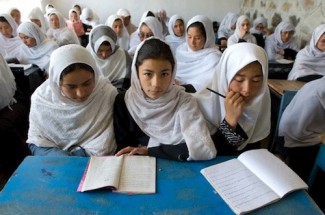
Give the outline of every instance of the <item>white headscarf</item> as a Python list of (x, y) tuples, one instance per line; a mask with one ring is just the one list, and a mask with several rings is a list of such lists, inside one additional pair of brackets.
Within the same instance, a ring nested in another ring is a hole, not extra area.
[(53, 51), (58, 48), (58, 45), (53, 41), (47, 38), (46, 36), (36, 24), (31, 22), (24, 22), (18, 27), (17, 32), (23, 34), (36, 40), (36, 45), (33, 47), (29, 47), (25, 45), (21, 46), (21, 55), (20, 62), (24, 64), (34, 64), (41, 68), (41, 69), (45, 69), (47, 72), (49, 68), (50, 58), (50, 56)]
[(17, 33), (17, 30), (18, 26), (14, 19), (8, 14), (0, 14), (0, 18), (1, 16), (3, 17), (7, 20), (12, 29), (12, 38), (5, 37), (1, 32), (0, 35), (0, 53), (2, 53), (4, 58), (16, 58), (19, 60), (20, 51), (20, 47), (24, 45), (23, 44)]
[(119, 16), (115, 14), (111, 15), (110, 15), (106, 21), (106, 25), (107, 25), (112, 28), (113, 28), (114, 21), (118, 19), (119, 20), (121, 20), (123, 26), (122, 35), (117, 37), (117, 43), (122, 49), (127, 50), (129, 49), (129, 45), (130, 37), (127, 30), (124, 26), (123, 19)]
[(10, 69), (7, 64), (2, 55), (0, 55), (0, 110), (9, 105), (10, 105), (15, 102), (14, 95), (16, 90), (16, 86), (15, 79)]
[[(79, 45), (71, 44), (59, 48), (52, 53), (49, 75), (49, 79), (44, 82), (32, 95), (30, 116), (30, 125), (27, 142), (32, 143), (40, 147), (56, 147), (65, 150), (74, 145), (79, 145), (87, 150), (88, 154), (96, 156), (113, 154), (116, 148), (115, 139), (113, 128), (113, 105), (117, 92), (107, 79), (99, 78), (99, 72), (94, 60), (88, 51), (83, 47)], [(95, 85), (93, 91), (86, 101), (79, 103), (73, 101), (63, 95), (60, 86), (60, 77), (63, 70), (68, 66), (75, 63), (83, 63), (89, 65), (94, 69)]]
[[(99, 17), (94, 13), (92, 9), (86, 7), (82, 9), (82, 14), (81, 12), (80, 18), (84, 24), (94, 27), (99, 24)], [(89, 18), (91, 18), (91, 20), (86, 20)]]
[(55, 29), (52, 25), (52, 23), (50, 23), (51, 27), (48, 30), (46, 34), (47, 34), (48, 38), (52, 39), (59, 45), (57, 46), (61, 46), (69, 44), (76, 44), (80, 45), (80, 42), (75, 32), (67, 27), (65, 20), (61, 13), (57, 12), (59, 11), (54, 11), (49, 14), (49, 19), (53, 14), (57, 16), (59, 21), (59, 28)]
[[(253, 100), (245, 108), (243, 113), (238, 122), (246, 133), (248, 137), (247, 141), (240, 146), (239, 150), (243, 149), (248, 143), (253, 143), (261, 140), (269, 135), (270, 129), (270, 124), (271, 104), (269, 91), (267, 83), (268, 75), (268, 63), (267, 56), (263, 48), (251, 43), (237, 43), (227, 48), (223, 54), (211, 80), (207, 87), (216, 91), (224, 95), (228, 92), (230, 83), (238, 71), (250, 63), (257, 61), (262, 65), (263, 81), (261, 89)], [(225, 100), (219, 96), (205, 89), (204, 89), (196, 94), (195, 95), (197, 98), (203, 114), (208, 121), (214, 126), (211, 130), (213, 134), (219, 126), (221, 121), (225, 118), (225, 108), (224, 104)]]
[(279, 23), (274, 32), (274, 33), (267, 37), (265, 41), (265, 49), (267, 52), (269, 60), (275, 60), (281, 56), (277, 55), (277, 53), (282, 49), (290, 48), (296, 51), (299, 51), (298, 45), (296, 43), (293, 37), (287, 42), (283, 42), (281, 38), (281, 32), (284, 32), (295, 31), (295, 27), (290, 23), (285, 21), (281, 21), (283, 22)]
[(263, 34), (265, 33), (261, 31), (256, 29), (257, 25), (262, 24), (263, 24), (264, 28), (267, 28), (267, 19), (263, 17), (258, 17), (254, 20), (253, 25), (250, 30), (250, 33), (253, 34)]
[(191, 50), (187, 42), (182, 44), (176, 49), (177, 69), (176, 79), (182, 84), (192, 84), (197, 91), (201, 90), (209, 81), (212, 78), (214, 70), (218, 63), (221, 56), (221, 52), (216, 48), (214, 48), (215, 35), (214, 35), (212, 22), (207, 16), (197, 15), (188, 21), (186, 29), (193, 23), (198, 22), (202, 23), (205, 29), (206, 35), (206, 42), (203, 49), (196, 51)]
[(176, 21), (178, 20), (182, 20), (184, 24), (184, 28), (185, 26), (185, 22), (183, 18), (179, 15), (173, 15), (170, 19), (168, 23), (168, 27), (169, 35), (168, 34), (165, 38), (166, 43), (168, 43), (171, 47), (174, 53), (175, 53), (177, 47), (181, 44), (185, 42), (186, 42), (186, 36), (185, 38), (186, 33), (184, 31), (184, 35), (180, 37), (176, 36), (173, 29), (174, 26)]
[[(112, 82), (116, 81), (120, 79), (125, 78), (129, 76), (129, 68), (127, 64), (126, 54), (125, 51), (116, 44), (117, 38), (115, 32), (109, 26), (105, 25), (97, 25), (91, 32), (89, 38), (89, 44), (87, 45), (87, 49), (91, 54), (95, 60), (97, 65), (104, 77), (106, 77)], [(112, 50), (112, 55), (107, 59), (102, 59), (97, 56), (97, 52), (99, 47), (105, 40), (110, 43)]]
[(247, 19), (250, 24), (249, 17), (245, 15), (242, 15), (238, 17), (236, 24), (236, 28), (234, 34), (229, 37), (227, 41), (227, 47), (229, 47), (231, 45), (238, 43), (240, 38), (246, 40), (244, 41), (252, 43), (256, 44), (256, 40), (255, 36), (254, 36), (248, 32), (241, 38), (241, 31), (240, 33), (241, 24)]
[(325, 76), (325, 52), (324, 52), (320, 50), (316, 47), (317, 43), (322, 35), (325, 33), (325, 24), (320, 24), (314, 31), (311, 38), (309, 45), (308, 45), (303, 49), (299, 51), (296, 57), (293, 67), (288, 76), (289, 81), (290, 80), (296, 80), (297, 78), (309, 75), (314, 75), (316, 74)]
[(31, 22), (32, 19), (36, 19), (40, 21), (41, 23), (41, 27), (40, 27), (43, 33), (46, 34), (47, 31), (49, 27), (49, 23), (48, 22), (45, 18), (44, 15), (39, 7), (34, 7), (36, 8), (33, 8), (30, 12), (28, 16), (28, 18)]
[(153, 100), (146, 97), (141, 88), (140, 82), (138, 78), (136, 66), (136, 61), (139, 52), (145, 41), (152, 39), (158, 39), (153, 37), (144, 41), (139, 45), (135, 54), (132, 66), (131, 85), (125, 96), (125, 103), (132, 117), (143, 132), (150, 137), (148, 147), (154, 147), (163, 144), (175, 145), (184, 142), (186, 142), (189, 152), (189, 156), (188, 160), (203, 160), (215, 158), (216, 150), (211, 138), (205, 121), (198, 107), (196, 100), (189, 94), (185, 92), (183, 88), (173, 84), (175, 73), (175, 67), (173, 73), (173, 77), (167, 90), (160, 98)]
[(325, 116), (325, 76), (323, 78), (316, 80), (310, 82), (304, 85), (297, 93), (290, 103), (286, 108), (282, 115), (279, 127), (279, 135), (284, 136), (285, 138), (285, 147), (303, 147), (315, 145), (320, 143), (320, 135), (324, 134), (325, 130), (325, 122), (324, 124)]
[(238, 17), (238, 15), (234, 13), (227, 13), (223, 20), (221, 22), (218, 31), (218, 38), (224, 38), (228, 39), (234, 32), (235, 31), (230, 28), (235, 24)]

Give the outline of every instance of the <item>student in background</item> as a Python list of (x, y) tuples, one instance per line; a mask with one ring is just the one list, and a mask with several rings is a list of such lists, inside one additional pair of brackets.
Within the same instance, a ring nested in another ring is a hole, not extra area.
[(36, 90), (32, 96), (30, 115), (29, 117), (30, 123), (27, 142), (33, 155), (48, 156), (67, 156), (71, 155), (80, 156), (94, 156), (109, 155), (113, 154), (116, 148), (113, 126), (113, 104), (117, 92), (107, 79), (101, 77), (95, 62), (90, 53), (83, 47), (79, 45), (71, 44), (61, 47), (52, 53), (50, 63), (49, 78), (39, 87)]
[(38, 25), (38, 26), (42, 31), (45, 35), (49, 27), (49, 20), (46, 20), (45, 16), (44, 18), (44, 15), (39, 7), (34, 7), (30, 12), (28, 16), (28, 19), (32, 22)]
[(163, 29), (163, 35), (166, 36), (167, 36), (169, 32), (168, 31), (169, 16), (168, 18), (166, 11), (163, 9), (159, 9), (157, 12), (157, 17), (161, 24)]
[(18, 26), (22, 23), (21, 20), (21, 13), (19, 9), (17, 8), (11, 8), (9, 11), (9, 13), (13, 19), (14, 19)]
[(120, 91), (124, 91), (128, 89), (130, 85), (130, 81), (131, 67), (132, 60), (128, 53), (123, 49), (117, 45), (117, 37), (115, 33), (109, 26), (105, 25), (98, 25), (91, 31), (90, 38), (90, 42), (87, 49), (91, 54), (95, 60), (97, 65), (104, 77), (107, 77), (116, 88)]
[[(137, 34), (138, 39), (140, 42), (148, 38), (153, 36), (157, 37), (161, 39), (165, 39), (164, 38), (162, 31), (162, 27), (160, 23), (157, 18), (150, 16), (146, 17), (145, 17), (141, 23), (140, 23), (138, 31), (138, 36)], [(128, 51), (128, 52), (132, 59), (133, 57), (139, 43), (137, 43), (132, 46), (131, 45), (131, 40), (130, 42), (130, 48)]]
[(282, 59), (295, 60), (297, 52), (299, 51), (298, 45), (296, 43), (293, 37), (295, 31), (295, 27), (290, 23), (285, 21), (282, 21), (276, 28), (274, 33), (267, 37), (265, 41), (265, 49), (268, 55), (269, 60), (277, 60)]
[(123, 19), (117, 15), (113, 14), (114, 15), (110, 15), (106, 21), (106, 25), (107, 25), (112, 28), (115, 32), (117, 37), (117, 44), (122, 48), (127, 51), (129, 49), (129, 45), (130, 37), (123, 23)]
[(59, 12), (55, 11), (49, 14), (50, 27), (47, 32), (46, 35), (47, 33), (48, 38), (52, 39), (59, 45), (57, 46), (62, 46), (70, 44), (76, 44), (80, 45), (80, 43), (79, 39), (74, 31), (70, 29), (66, 26), (66, 22), (63, 16)]
[(124, 25), (126, 28), (129, 34), (130, 35), (137, 30), (137, 28), (131, 21), (131, 15), (129, 11), (126, 9), (122, 8), (117, 11), (117, 15), (121, 17), (123, 20)]
[(237, 155), (245, 150), (260, 148), (260, 141), (267, 137), (270, 131), (271, 100), (267, 83), (268, 75), (268, 61), (267, 56), (263, 48), (251, 43), (239, 43), (231, 46), (226, 49), (221, 58), (219, 63), (214, 72), (207, 87), (225, 96), (224, 98), (204, 88), (199, 92), (195, 94), (202, 112), (208, 123), (212, 135), (222, 123), (227, 125), (230, 131), (242, 129), (247, 136), (246, 140), (232, 144), (228, 144), (224, 142), (215, 142), (219, 155)]
[(119, 94), (116, 98), (114, 106), (114, 127), (118, 149), (116, 155), (129, 154), (136, 154), (154, 156), (162, 158), (184, 161), (195, 160), (207, 160), (216, 157), (216, 150), (203, 117), (200, 112), (195, 99), (189, 94), (184, 91), (184, 88), (174, 85), (174, 79), (176, 71), (175, 59), (169, 46), (161, 40), (155, 37), (151, 37), (143, 41), (138, 47), (132, 64), (131, 87), (124, 93)]
[(82, 46), (85, 47), (87, 46), (89, 41), (89, 36), (86, 34), (91, 32), (92, 27), (85, 24), (80, 20), (79, 12), (75, 9), (70, 9), (69, 12), (69, 20), (66, 20), (67, 27), (75, 32), (79, 39)]
[(83, 9), (81, 14), (80, 17), (80, 18), (84, 24), (85, 24), (92, 27), (93, 28), (97, 25), (99, 24), (99, 17), (94, 13), (92, 9), (86, 7), (86, 8)]
[(48, 39), (46, 36), (36, 24), (31, 22), (24, 22), (18, 27), (17, 31), (21, 40), (23, 41), (24, 45), (21, 46), (21, 51), (19, 61), (23, 64), (32, 64), (37, 65), (41, 69), (48, 73), (50, 57), (53, 51), (58, 48), (57, 43), (52, 40)]
[(310, 81), (321, 77), (325, 75), (325, 69), (324, 71), (325, 65), (325, 24), (320, 24), (314, 31), (311, 39), (309, 44), (304, 48), (298, 52), (296, 59), (294, 63), (293, 67), (288, 76), (288, 80), (295, 80)]
[(0, 54), (2, 54), (5, 59), (13, 58), (17, 58), (18, 60), (20, 52), (21, 46), (23, 46), (23, 44), (18, 35), (17, 30), (18, 26), (14, 19), (8, 14), (0, 14)]
[(214, 44), (215, 38), (213, 29), (212, 22), (208, 17), (201, 15), (197, 15), (189, 20), (187, 24), (186, 31), (186, 43), (181, 44), (176, 50), (177, 67), (177, 71), (176, 78), (177, 82), (185, 87), (187, 92), (193, 92), (200, 91), (208, 81), (212, 78), (214, 69), (218, 63), (221, 56), (221, 52), (216, 48)]
[(174, 54), (175, 52), (176, 54), (176, 48), (183, 43), (186, 42), (185, 26), (185, 22), (183, 18), (179, 15), (173, 15), (169, 20), (168, 26), (169, 36), (168, 34), (165, 38), (166, 43), (169, 44)]
[(251, 27), (250, 32), (256, 39), (257, 45), (261, 46), (263, 49), (265, 45), (265, 39), (269, 34), (269, 32), (267, 28), (267, 19), (261, 16), (262, 17), (258, 17), (254, 20), (252, 28)]
[(82, 10), (80, 5), (79, 4), (75, 4), (72, 6), (72, 10), (73, 8), (76, 12), (77, 11), (79, 17), (82, 13)]
[(230, 36), (234, 33), (236, 27), (236, 23), (238, 16), (237, 14), (233, 13), (227, 13), (223, 20), (221, 22), (218, 31), (218, 37), (217, 44), (222, 46), (225, 47), (227, 46), (227, 41)]
[(19, 91), (16, 86), (15, 79), (11, 71), (2, 55), (0, 53), (0, 124), (0, 134), (1, 138), (0, 151), (0, 169), (1, 175), (8, 179), (18, 166), (21, 162), (29, 153), (28, 148), (24, 141), (27, 137), (28, 123), (28, 118), (29, 104), (27, 99), (23, 97)]
[(302, 87), (297, 93), (283, 113), (279, 127), (279, 135), (284, 136), (285, 141), (284, 145), (286, 149), (288, 157), (288, 165), (303, 179), (307, 181), (314, 163), (321, 141), (319, 136), (325, 133), (325, 78), (323, 78), (309, 82)]
[(256, 37), (249, 33), (250, 27), (250, 23), (249, 19), (246, 15), (242, 15), (238, 17), (236, 24), (236, 28), (234, 34), (229, 37), (227, 41), (227, 47), (229, 47), (231, 45), (241, 42), (247, 42), (256, 44)]

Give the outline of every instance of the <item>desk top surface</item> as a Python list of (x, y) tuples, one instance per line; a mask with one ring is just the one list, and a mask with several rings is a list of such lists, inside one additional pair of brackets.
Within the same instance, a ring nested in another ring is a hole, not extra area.
[[(19, 167), (0, 193), (0, 214), (108, 214), (209, 214), (234, 214), (218, 194), (215, 193), (212, 187), (205, 178), (201, 175), (200, 170), (203, 168), (230, 159), (225, 157), (219, 157), (211, 161), (199, 162), (188, 162), (186, 163), (157, 159), (157, 190), (156, 194), (143, 195), (132, 195), (113, 193), (108, 190), (99, 190), (80, 193), (76, 191), (89, 158), (73, 157), (27, 157)], [(301, 190), (292, 193), (277, 202), (254, 211), (252, 214), (322, 214), (319, 208), (309, 196), (306, 191)]]
[(282, 96), (285, 90), (296, 91), (298, 91), (305, 83), (305, 82), (289, 80), (272, 79), (268, 79), (268, 86), (274, 91), (278, 94)]

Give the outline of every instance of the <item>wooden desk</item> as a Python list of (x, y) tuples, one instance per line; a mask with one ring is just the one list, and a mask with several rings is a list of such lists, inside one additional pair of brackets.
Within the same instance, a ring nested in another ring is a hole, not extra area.
[(268, 85), (271, 91), (273, 92), (277, 95), (281, 97), (283, 94), (285, 90), (296, 91), (298, 91), (305, 83), (306, 82), (288, 80), (272, 79), (268, 79)]
[[(89, 158), (75, 157), (34, 157), (30, 156), (25, 159), (5, 186), (0, 195), (0, 214), (109, 214), (229, 214), (234, 214), (218, 194), (215, 193), (212, 187), (199, 171), (203, 168), (229, 159), (231, 157), (219, 157), (210, 161), (185, 163), (159, 159), (157, 161), (157, 193), (148, 195), (130, 195), (113, 193), (108, 190), (101, 190), (79, 193), (76, 191)], [(253, 214), (322, 214), (318, 207), (305, 191), (300, 190), (292, 193), (279, 201), (255, 211)]]

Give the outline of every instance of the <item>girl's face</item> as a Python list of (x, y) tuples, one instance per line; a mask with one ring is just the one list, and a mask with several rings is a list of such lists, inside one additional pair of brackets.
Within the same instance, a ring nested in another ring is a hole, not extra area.
[(151, 30), (146, 24), (142, 24), (141, 28), (139, 33), (140, 41), (142, 41), (152, 36), (154, 36), (153, 32)]
[(50, 22), (52, 26), (52, 28), (56, 29), (60, 28), (60, 24), (58, 16), (56, 14), (52, 14), (50, 17)]
[(3, 36), (8, 38), (12, 38), (13, 37), (12, 32), (13, 34), (13, 30), (12, 28), (8, 22), (0, 22), (0, 31)]
[(241, 21), (240, 27), (240, 31), (242, 32), (246, 32), (245, 33), (249, 32), (250, 26), (249, 20), (245, 19), (242, 23)]
[(142, 62), (142, 63), (138, 68), (138, 76), (140, 83), (140, 84), (145, 95), (149, 98), (154, 100), (159, 98), (160, 97), (165, 93), (169, 86), (172, 80), (172, 65), (168, 60), (162, 59), (147, 59)]
[(75, 102), (82, 102), (86, 100), (91, 94), (93, 90), (95, 87), (95, 81), (94, 74), (88, 70), (82, 69), (78, 68), (80, 69), (76, 69), (62, 77), (62, 80), (60, 80), (60, 88), (62, 92), (66, 97)]
[(188, 45), (191, 49), (193, 51), (197, 51), (203, 49), (206, 41), (204, 36), (200, 30), (199, 28), (195, 27), (189, 27), (187, 31), (187, 41)]
[(231, 81), (229, 86), (229, 90), (235, 92), (240, 93), (243, 97), (246, 103), (249, 103), (252, 99), (256, 97), (262, 87), (263, 81), (263, 75), (261, 65), (257, 62), (252, 62), (237, 72), (237, 73)]
[(97, 55), (99, 58), (104, 60), (110, 57), (112, 53), (112, 49), (110, 45), (102, 44), (101, 44), (98, 49), (97, 51)]
[(41, 28), (42, 26), (41, 21), (38, 19), (31, 19), (30, 21), (34, 23)]
[(35, 46), (37, 45), (36, 43), (36, 39), (29, 37), (22, 33), (19, 33), (19, 36), (20, 38), (26, 46), (30, 47), (30, 48)]
[(174, 34), (178, 37), (182, 37), (184, 34), (184, 25), (183, 21), (178, 19), (178, 21), (177, 19), (173, 27)]
[(281, 32), (281, 40), (285, 43), (289, 41), (292, 37), (294, 33), (294, 31), (283, 31), (285, 32)]
[(260, 24), (256, 25), (255, 29), (262, 32), (263, 30), (264, 32), (264, 25), (262, 23), (258, 23)]
[(78, 17), (76, 13), (77, 12), (74, 12), (70, 13), (70, 18), (69, 16), (70, 20), (70, 21), (74, 22), (73, 23), (78, 21)]
[(17, 24), (19, 24), (21, 20), (21, 15), (20, 11), (16, 10), (12, 10), (10, 15), (12, 16)]
[(113, 22), (113, 26), (112, 27), (118, 37), (120, 37), (122, 35), (123, 29), (123, 24), (121, 20), (119, 19), (118, 19)]
[(324, 52), (325, 50), (325, 34), (323, 34), (319, 39), (317, 42), (316, 46), (320, 51)]

